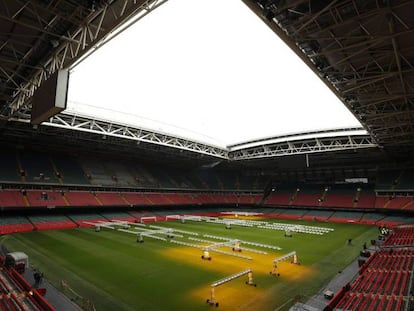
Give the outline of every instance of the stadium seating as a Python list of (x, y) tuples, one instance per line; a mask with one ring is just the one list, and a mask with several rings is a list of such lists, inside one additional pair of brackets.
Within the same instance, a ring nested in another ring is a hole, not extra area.
[(154, 204), (148, 200), (144, 193), (136, 193), (130, 192), (126, 192), (122, 194), (123, 197), (129, 205), (141, 206), (145, 206), (152, 205)]
[(362, 218), (361, 218), (359, 222), (363, 224), (375, 224), (381, 220), (384, 219), (384, 215), (376, 213), (367, 213), (365, 214), (364, 214)]
[(217, 177), (215, 173), (214, 175), (214, 172), (207, 170), (200, 170), (196, 172), (195, 173), (195, 174), (199, 179), (203, 181), (203, 184), (207, 186), (207, 189), (216, 190), (222, 190)]
[(348, 207), (350, 208), (354, 206), (354, 201), (357, 195), (357, 189), (352, 187), (353, 186), (350, 186), (345, 188), (343, 187), (339, 188), (335, 187), (329, 187), (325, 188), (327, 189), (326, 193), (324, 197), (323, 206), (328, 207)]
[(55, 311), (54, 307), (47, 302), (39, 293), (38, 289), (34, 289), (27, 281), (27, 280), (14, 269), (6, 269), (3, 265), (0, 268), (0, 293), (1, 297), (0, 302), (0, 310), (5, 311), (19, 311), (28, 310), (51, 311)]
[(65, 184), (83, 185), (90, 184), (89, 180), (86, 177), (86, 175), (81, 166), (78, 159), (62, 154), (54, 154), (51, 158), (56, 170), (61, 177), (62, 183)]
[[(61, 195), (62, 191), (50, 190), (9, 190), (0, 190), (0, 206), (7, 207), (18, 207), (31, 206), (35, 207), (50, 206), (117, 206), (140, 205), (207, 204), (259, 204), (262, 200), (262, 194), (228, 193), (211, 193), (153, 192), (137, 193), (133, 192), (81, 191), (63, 191), (64, 195)], [(362, 195), (359, 202), (352, 205), (348, 202), (343, 202), (336, 197), (335, 207), (348, 208), (359, 208), (361, 204), (366, 208), (392, 209), (403, 210), (414, 210), (414, 197), (392, 197), (378, 196), (374, 199), (373, 195), (366, 195), (366, 201)], [(286, 206), (290, 205), (314, 207), (310, 205), (316, 199), (317, 195), (301, 194), (297, 194), (295, 199), (291, 199), (296, 195), (286, 192), (273, 192), (263, 203), (268, 206)], [(326, 195), (326, 202), (320, 203), (320, 207), (330, 208), (326, 205), (331, 203), (332, 196)], [(367, 202), (375, 203), (375, 205), (369, 207)], [(351, 197), (346, 196), (347, 200)]]
[(113, 177), (116, 176), (116, 172), (111, 171), (106, 168), (103, 160), (86, 157), (80, 159), (84, 170), (89, 179), (91, 184), (95, 185), (104, 186), (112, 186), (117, 185), (117, 179)]
[(408, 190), (414, 190), (414, 169), (406, 169), (402, 174), (399, 180), (399, 182), (398, 186), (396, 186), (397, 189), (401, 191)]
[(413, 220), (410, 216), (409, 218), (400, 216), (387, 216), (375, 223), (379, 226), (391, 226), (391, 227), (409, 223), (412, 223), (413, 221)]
[(240, 189), (239, 177), (238, 174), (232, 174), (225, 172), (219, 174), (220, 178), (222, 184), (224, 189), (236, 190)]
[(390, 236), (384, 243), (384, 245), (388, 245), (393, 246), (397, 245), (400, 246), (413, 245), (414, 243), (414, 227), (409, 226), (411, 227), (401, 228), (395, 229), (393, 233)]
[[(160, 188), (169, 189), (176, 189), (180, 187), (180, 182), (179, 182), (175, 179), (172, 178), (166, 169), (159, 167), (154, 166), (153, 168), (152, 166), (151, 172), (152, 176), (157, 180), (160, 186)], [(176, 177), (180, 178), (179, 176)]]
[(34, 229), (33, 225), (29, 222), (27, 218), (20, 216), (2, 216), (4, 217), (0, 217), (0, 234), (7, 234), (17, 232), (24, 232), (31, 231)]
[(188, 177), (189, 173), (185, 170), (181, 170), (174, 168), (168, 168), (168, 173), (170, 177), (174, 182), (177, 186), (176, 188), (181, 189), (195, 189), (197, 188), (194, 184), (192, 180)]
[(31, 206), (41, 207), (42, 206), (66, 206), (67, 204), (64, 199), (62, 193), (57, 191), (51, 191), (33, 190), (29, 190), (31, 191), (27, 191), (27, 198), (30, 205)]
[(26, 201), (22, 191), (12, 190), (0, 190), (0, 206), (3, 207), (21, 207), (28, 206), (28, 202)]
[(16, 152), (11, 150), (2, 150), (2, 152), (0, 152), (0, 164), (1, 180), (5, 181), (14, 182), (22, 182), (22, 179), (19, 173), (19, 169), (16, 157)]
[(410, 292), (412, 274), (413, 272), (414, 250), (410, 248), (405, 248), (406, 245), (413, 245), (414, 237), (414, 226), (402, 228), (396, 228), (386, 240), (383, 246), (392, 246), (392, 248), (383, 248), (372, 255), (363, 265), (360, 269), (360, 274), (358, 278), (349, 285), (349, 290), (343, 290), (338, 293), (340, 297), (336, 296), (329, 304), (329, 309), (334, 308), (340, 310), (402, 310), (408, 307), (412, 296)]
[(389, 209), (401, 209), (410, 203), (411, 199), (412, 198), (406, 197), (402, 197), (396, 196), (398, 197), (393, 197), (389, 199), (389, 200), (384, 207), (388, 208)]
[(387, 196), (377, 196), (375, 200), (375, 208), (377, 208), (381, 209), (386, 207), (390, 198)]
[(148, 170), (138, 164), (126, 163), (128, 171), (131, 173), (138, 187), (143, 188), (160, 188), (160, 183), (152, 176)]
[(361, 212), (347, 212), (337, 211), (332, 214), (330, 218), (329, 216), (329, 221), (335, 222), (350, 223), (355, 223), (359, 222), (363, 215), (363, 213)]
[(262, 195), (254, 194), (250, 195), (246, 194), (239, 194), (237, 197), (237, 203), (242, 204), (257, 204), (261, 201), (262, 197)]
[(354, 198), (355, 196), (351, 194), (329, 194), (325, 199), (323, 203), (324, 207), (349, 207), (349, 208), (353, 207), (354, 203)]
[(310, 187), (308, 188), (298, 188), (299, 191), (296, 192), (296, 194), (291, 202), (291, 205), (300, 206), (318, 206), (321, 204), (320, 200), (322, 196), (323, 190), (320, 188), (314, 188)]
[[(412, 190), (414, 173), (414, 169), (379, 171), (376, 185), (370, 184), (353, 184), (333, 183), (332, 185), (312, 184), (277, 183), (276, 189), (262, 201), (262, 194), (269, 181), (269, 176), (249, 175), (239, 171), (221, 171), (216, 168), (176, 168), (128, 160), (120, 162), (116, 159), (101, 157), (92, 157), (84, 154), (80, 156), (54, 153), (50, 154), (26, 149), (20, 150), (6, 149), (0, 156), (0, 183), (7, 185), (0, 192), (0, 207), (7, 208), (67, 206), (71, 207), (94, 206), (150, 206), (230, 204), (238, 205), (261, 204), (271, 207), (286, 206), (317, 208), (377, 209), (414, 211), (414, 196)], [(319, 218), (325, 219), (325, 215), (308, 213), (303, 216), (307, 219)], [(256, 193), (252, 194), (252, 189), (257, 189)]]
[(376, 189), (379, 190), (392, 190), (398, 187), (399, 182), (401, 175), (402, 177), (403, 172), (398, 170), (389, 170), (387, 171), (380, 171), (378, 174), (376, 185)]
[[(184, 198), (170, 197), (159, 195), (152, 199), (142, 201), (136, 204), (169, 205), (175, 202), (179, 204), (224, 204), (228, 203), (243, 204), (253, 204), (261, 201), (258, 194), (253, 201), (241, 191), (257, 189), (261, 193), (269, 181), (267, 176), (255, 175), (249, 176), (242, 173), (205, 168), (193, 169), (181, 169), (150, 164), (134, 162), (129, 160), (120, 162), (116, 159), (91, 157), (86, 155), (76, 156), (55, 153), (51, 154), (30, 150), (10, 150), (4, 150), (0, 156), (0, 182), (14, 183), (21, 189), (27, 183), (33, 184), (97, 186), (137, 189), (144, 192), (147, 188), (162, 194), (166, 189), (177, 191), (195, 190), (224, 191), (236, 191), (234, 197), (216, 194), (188, 200)], [(375, 189), (382, 194), (375, 197), (374, 185), (338, 184), (330, 185), (284, 184), (278, 185), (277, 189), (267, 197), (263, 204), (273, 206), (298, 206), (336, 208), (393, 209), (414, 210), (414, 198), (402, 190), (412, 191), (413, 185), (414, 169), (390, 170), (379, 171)], [(102, 195), (102, 203), (100, 197), (99, 190), (87, 190), (98, 192), (96, 199), (81, 202), (72, 196), (68, 200), (56, 198), (57, 202), (43, 202), (35, 197), (31, 189), (26, 196), (10, 192), (6, 196), (0, 195), (0, 206), (28, 206), (41, 207), (45, 203), (49, 206), (68, 205), (72, 206), (91, 205), (135, 205), (136, 199), (131, 198), (132, 202), (123, 196), (119, 199), (111, 199), (112, 195)], [(396, 191), (401, 190), (393, 194), (383, 191)]]
[(161, 193), (146, 193), (145, 196), (148, 201), (153, 205), (172, 205), (175, 203), (168, 198)]
[[(238, 185), (237, 189), (246, 190), (252, 189), (253, 190), (257, 189), (259, 190), (263, 190), (265, 186), (266, 182), (262, 182), (262, 185), (260, 185), (261, 181), (260, 178), (256, 178), (253, 176), (248, 176), (243, 174), (239, 174), (241, 175), (238, 175)], [(256, 186), (251, 186), (255, 184), (255, 183), (256, 180)]]
[(294, 192), (293, 190), (281, 190), (277, 189), (274, 193), (273, 191), (270, 196), (265, 200), (265, 204), (268, 205), (280, 205), (285, 206), (289, 205), (290, 202)]
[(163, 195), (168, 201), (173, 203), (175, 205), (187, 205), (194, 204), (196, 203), (192, 196), (190, 194), (172, 193), (164, 193)]
[(305, 220), (310, 220), (325, 221), (329, 219), (332, 215), (335, 212), (330, 211), (316, 210), (310, 210), (302, 216), (302, 219)]
[(85, 191), (67, 191), (69, 192), (65, 192), (65, 197), (71, 206), (96, 206), (101, 205), (97, 199), (91, 192)]
[(29, 151), (20, 152), (20, 161), (21, 167), (25, 173), (26, 181), (30, 182), (49, 183), (58, 183), (59, 181), (57, 177), (52, 164), (47, 154)]
[(36, 216), (30, 216), (29, 218), (31, 223), (32, 223), (36, 230), (49, 230), (64, 229), (68, 229), (77, 227), (77, 224), (75, 223), (65, 216), (53, 215), (40, 215)]
[(97, 193), (96, 194), (96, 198), (103, 204), (101, 205), (110, 206), (124, 206), (128, 204), (119, 192), (99, 192)]
[(116, 220), (126, 221), (135, 222), (136, 218), (130, 214), (125, 212), (104, 212), (100, 214), (102, 215), (101, 216), (110, 221), (118, 221)]
[(365, 190), (363, 189), (360, 193), (359, 195), (358, 202), (355, 203), (354, 207), (365, 208), (373, 208), (375, 205), (376, 196), (375, 195), (373, 191), (374, 190)]
[(312, 205), (319, 195), (298, 192), (290, 193), (286, 190), (280, 190), (273, 192), (262, 202), (263, 195), (259, 193), (249, 194), (245, 193), (209, 192), (202, 193), (170, 192), (161, 191), (153, 192), (128, 192), (120, 190), (115, 192), (100, 190), (88, 191), (66, 190), (18, 190), (0, 189), (0, 207), (23, 207), (27, 206), (36, 207), (65, 206), (130, 206), (161, 205), (236, 204), (246, 205), (253, 204), (263, 204), (267, 206), (275, 206), (318, 207), (327, 209), (334, 207), (353, 209), (365, 208), (374, 209), (414, 210), (414, 197), (408, 196), (397, 196), (393, 197), (383, 196), (375, 197), (371, 194), (364, 194), (359, 197), (359, 201), (350, 203), (349, 199), (353, 196), (326, 194), (325, 201)]
[(296, 209), (287, 209), (285, 210), (280, 210), (278, 214), (277, 215), (278, 218), (289, 219), (302, 219), (302, 218), (307, 211), (306, 210)]
[(66, 216), (70, 219), (70, 220), (77, 224), (77, 226), (82, 227), (90, 227), (94, 225), (90, 223), (102, 222), (106, 222), (107, 220), (105, 217), (99, 214), (95, 213), (71, 213)]
[(132, 173), (128, 162), (109, 161), (105, 161), (103, 164), (106, 172), (108, 172), (108, 176), (105, 176), (106, 180), (106, 183), (112, 184), (115, 186), (135, 187), (139, 186), (137, 181)]

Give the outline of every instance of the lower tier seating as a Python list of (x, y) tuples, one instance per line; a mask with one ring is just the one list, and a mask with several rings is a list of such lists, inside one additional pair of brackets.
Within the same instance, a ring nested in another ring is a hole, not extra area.
[(405, 247), (409, 243), (412, 248), (414, 240), (414, 226), (405, 226), (407, 227), (395, 228), (383, 244), (380, 250), (374, 253), (363, 265), (360, 269), (360, 274), (358, 278), (339, 292), (331, 301), (329, 305), (329, 309), (342, 310), (390, 310), (407, 310), (411, 303), (412, 297), (411, 285), (413, 278), (413, 272), (414, 249)]

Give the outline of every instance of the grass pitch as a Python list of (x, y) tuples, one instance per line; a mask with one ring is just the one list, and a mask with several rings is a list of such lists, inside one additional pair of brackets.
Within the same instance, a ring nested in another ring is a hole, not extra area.
[[(198, 249), (146, 238), (144, 243), (137, 243), (135, 235), (104, 229), (100, 232), (95, 232), (93, 228), (56, 231), (46, 231), (15, 234), (5, 237), (3, 242), (10, 250), (26, 252), (29, 256), (31, 264), (43, 272), (47, 278), (59, 288), (61, 280), (65, 280), (75, 291), (93, 302), (97, 310), (151, 310), (158, 311), (173, 310), (194, 311), (211, 309), (205, 302), (210, 296), (210, 284), (222, 278), (249, 268), (253, 270), (254, 280), (258, 287), (245, 286), (245, 276), (216, 288), (216, 298), (220, 305), (220, 310), (287, 310), (297, 298), (305, 301), (358, 256), (363, 244), (375, 238), (377, 234), (377, 228), (363, 225), (277, 220), (272, 219), (268, 222), (282, 222), (334, 228), (333, 232), (320, 236), (308, 234), (293, 233), (293, 238), (286, 238), (283, 231), (233, 226), (231, 230), (225, 230), (224, 225), (204, 223), (188, 222), (184, 224), (177, 222), (157, 223), (157, 225), (190, 231), (274, 245), (281, 247), (281, 251), (262, 249), (269, 252), (266, 256), (245, 251), (241, 254), (252, 256), (254, 260), (247, 260), (221, 254), (211, 253), (212, 261), (205, 261), (200, 258), (202, 252)], [(293, 265), (287, 262), (278, 265), (279, 278), (268, 274), (272, 269), (272, 260), (294, 250), (297, 252), (301, 265)], [(200, 242), (189, 241), (186, 236), (183, 241), (200, 244)], [(351, 246), (346, 243), (350, 237), (353, 241)]]

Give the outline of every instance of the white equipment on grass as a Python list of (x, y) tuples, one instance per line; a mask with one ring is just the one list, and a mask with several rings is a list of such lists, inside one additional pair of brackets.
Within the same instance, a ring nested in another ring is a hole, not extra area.
[(293, 258), (291, 262), (293, 264), (299, 264), (297, 255), (296, 251), (292, 251), (292, 252), (286, 254), (282, 256), (275, 259), (274, 258), (273, 265), (273, 269), (270, 273), (271, 275), (275, 275), (280, 276), (279, 272), (278, 274), (277, 271), (277, 264), (282, 261), (289, 260), (287, 259)]
[(212, 284), (211, 285), (210, 294), (210, 298), (206, 300), (206, 304), (207, 303), (211, 305), (215, 305), (218, 308), (219, 304), (215, 299), (215, 288), (219, 286), (246, 275), (248, 276), (248, 280), (245, 283), (248, 285), (256, 287), (257, 286), (253, 281), (253, 271), (250, 269), (248, 269), (229, 276), (217, 281)]

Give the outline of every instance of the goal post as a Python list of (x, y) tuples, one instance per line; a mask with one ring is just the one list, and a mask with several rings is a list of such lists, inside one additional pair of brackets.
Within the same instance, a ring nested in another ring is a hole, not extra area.
[(150, 222), (157, 222), (157, 220), (156, 216), (148, 216), (144, 217), (141, 217), (140, 220), (141, 223)]
[(181, 216), (179, 215), (166, 215), (165, 217), (165, 221), (176, 220), (180, 220), (181, 218)]

